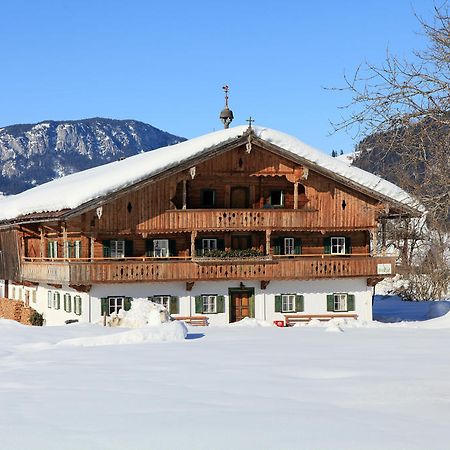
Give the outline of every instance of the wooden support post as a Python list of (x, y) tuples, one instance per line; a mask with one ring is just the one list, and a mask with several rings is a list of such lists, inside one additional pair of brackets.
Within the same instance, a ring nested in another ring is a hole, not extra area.
[(195, 242), (197, 235), (197, 231), (192, 231), (191, 234), (191, 258), (195, 257), (196, 256), (195, 247)]
[(271, 253), (271, 234), (272, 230), (268, 229), (266, 231), (266, 255), (270, 255)]
[(89, 241), (90, 239), (90, 258), (92, 262), (94, 258), (94, 244), (95, 242), (94, 237), (90, 236)]
[(295, 182), (294, 185), (294, 209), (298, 209), (298, 182)]
[(41, 225), (40, 230), (40, 257), (43, 258), (45, 257), (45, 246), (44, 233), (44, 229)]
[(187, 209), (187, 180), (184, 179), (182, 182), (183, 191), (182, 194), (182, 209), (185, 210)]
[(63, 245), (63, 257), (65, 258), (69, 258), (69, 251), (67, 237), (67, 228), (66, 223), (63, 223), (62, 226)]
[(382, 246), (382, 255), (385, 256), (386, 254), (387, 245), (386, 244), (386, 218), (382, 218), (381, 221), (381, 228)]
[(378, 230), (376, 229), (371, 229), (369, 235), (371, 239), (371, 252), (372, 256), (374, 256), (378, 255)]

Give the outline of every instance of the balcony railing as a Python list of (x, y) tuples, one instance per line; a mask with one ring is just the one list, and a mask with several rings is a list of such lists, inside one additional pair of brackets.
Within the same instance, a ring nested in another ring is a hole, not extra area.
[(315, 226), (318, 221), (318, 211), (309, 209), (291, 209), (287, 210), (281, 209), (196, 209), (192, 210), (168, 210), (163, 214), (152, 219), (152, 231), (163, 230), (192, 231), (193, 230), (246, 230), (250, 229), (254, 230), (277, 229), (301, 229)]
[(269, 257), (258, 259), (223, 260), (204, 258), (168, 258), (163, 260), (158, 258), (127, 258), (119, 260), (111, 259), (83, 260), (66, 260), (24, 259), (22, 266), (22, 278), (29, 281), (64, 284), (81, 285), (100, 283), (164, 281), (250, 280), (303, 279), (316, 279), (346, 277), (367, 277), (388, 276), (395, 273), (395, 258), (387, 257), (356, 256), (340, 257), (325, 255), (315, 256), (299, 255), (288, 257)]

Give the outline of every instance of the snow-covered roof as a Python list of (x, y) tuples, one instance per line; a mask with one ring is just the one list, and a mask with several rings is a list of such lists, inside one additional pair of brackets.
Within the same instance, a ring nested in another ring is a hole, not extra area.
[[(161, 148), (63, 177), (44, 184), (18, 194), (0, 199), (0, 221), (11, 220), (25, 215), (58, 211), (76, 208), (92, 200), (98, 199), (177, 166), (183, 162), (206, 154), (211, 148), (226, 144), (242, 136), (247, 129), (246, 125), (215, 132), (173, 145)], [(312, 167), (320, 168), (350, 182), (354, 186), (359, 186), (366, 192), (368, 191), (418, 212), (424, 209), (417, 201), (401, 188), (379, 177), (358, 168), (350, 166), (338, 159), (325, 154), (290, 135), (264, 127), (254, 126), (253, 130), (255, 137), (281, 148)]]

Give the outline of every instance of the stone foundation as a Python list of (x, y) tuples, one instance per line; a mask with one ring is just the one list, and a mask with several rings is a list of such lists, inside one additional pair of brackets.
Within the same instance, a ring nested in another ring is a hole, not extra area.
[(29, 307), (26, 307), (22, 301), (15, 300), (11, 300), (6, 298), (0, 298), (0, 318), (3, 318), (17, 321), (25, 325), (30, 325), (30, 318), (33, 310)]

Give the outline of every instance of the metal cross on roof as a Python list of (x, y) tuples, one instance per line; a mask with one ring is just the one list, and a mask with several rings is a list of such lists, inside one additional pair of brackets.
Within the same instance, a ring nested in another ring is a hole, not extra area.
[(248, 128), (251, 129), (252, 127), (252, 123), (256, 121), (250, 116), (247, 120), (246, 118), (246, 120), (249, 124)]

